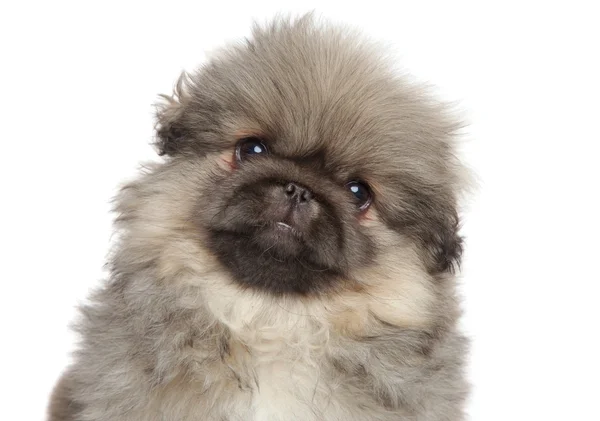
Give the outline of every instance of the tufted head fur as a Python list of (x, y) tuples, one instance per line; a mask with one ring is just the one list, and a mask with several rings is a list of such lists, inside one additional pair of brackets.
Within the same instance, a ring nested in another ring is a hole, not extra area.
[(52, 419), (105, 420), (382, 420), (403, 419), (419, 421), (460, 419), (464, 388), (461, 372), (463, 341), (454, 329), (458, 311), (455, 298), (453, 270), (459, 265), (462, 248), (456, 204), (464, 182), (453, 144), (459, 124), (424, 88), (395, 73), (378, 48), (350, 30), (331, 27), (306, 16), (297, 20), (278, 20), (266, 28), (255, 28), (251, 39), (220, 51), (196, 73), (182, 75), (172, 96), (165, 96), (157, 111), (157, 149), (166, 158), (123, 188), (116, 202), (119, 242), (111, 262), (111, 279), (82, 310), (84, 316), (78, 325), (83, 339), (74, 364), (54, 401), (71, 403), (77, 414)]

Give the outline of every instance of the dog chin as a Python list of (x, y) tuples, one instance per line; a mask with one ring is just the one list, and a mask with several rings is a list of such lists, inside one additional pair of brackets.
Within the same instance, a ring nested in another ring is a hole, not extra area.
[(250, 234), (243, 234), (224, 231), (213, 232), (211, 242), (211, 251), (218, 256), (220, 262), (228, 262), (224, 268), (230, 275), (232, 280), (243, 288), (249, 288), (275, 295), (318, 295), (329, 291), (336, 286), (341, 276), (340, 271), (317, 262), (314, 258), (315, 251), (310, 248), (303, 240), (301, 235), (290, 224), (273, 222)]

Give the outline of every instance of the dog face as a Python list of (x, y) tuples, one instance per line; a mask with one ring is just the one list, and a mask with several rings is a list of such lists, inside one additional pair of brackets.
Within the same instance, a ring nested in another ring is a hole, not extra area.
[[(214, 255), (237, 285), (276, 294), (326, 294), (341, 288), (361, 288), (359, 274), (382, 270), (380, 256), (411, 247), (419, 257), (418, 268), (432, 276), (448, 272), (458, 263), (461, 251), (456, 202), (461, 183), (460, 166), (453, 153), (452, 138), (458, 126), (442, 105), (430, 100), (425, 91), (398, 76), (372, 50), (373, 46), (355, 41), (353, 33), (316, 28), (309, 20), (301, 20), (292, 25), (277, 24), (265, 29), (256, 29), (252, 41), (224, 50), (195, 74), (182, 76), (172, 97), (168, 97), (158, 112), (158, 148), (169, 159), (169, 182), (186, 206), (175, 207), (164, 217), (191, 221), (205, 252)], [(397, 270), (392, 263), (384, 268), (392, 275)]]
[[(374, 243), (358, 221), (364, 215), (371, 200), (368, 186), (357, 181), (333, 178), (326, 168), (321, 153), (316, 156), (290, 154), (284, 146), (286, 142), (269, 142), (258, 137), (242, 138), (236, 146), (231, 171), (207, 191), (214, 201), (210, 212), (202, 205), (198, 209), (200, 223), (210, 234), (210, 247), (231, 270), (234, 278), (244, 285), (258, 287), (276, 293), (291, 292), (308, 293), (326, 289), (346, 278), (353, 267), (368, 264)], [(358, 190), (353, 195), (351, 189)]]

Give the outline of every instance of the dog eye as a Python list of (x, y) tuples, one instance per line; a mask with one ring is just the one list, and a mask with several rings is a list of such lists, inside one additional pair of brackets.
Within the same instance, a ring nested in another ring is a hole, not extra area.
[(260, 138), (256, 137), (249, 137), (243, 139), (239, 141), (236, 147), (236, 157), (238, 161), (242, 161), (247, 158), (251, 156), (258, 155), (265, 155), (269, 153), (267, 148)]
[(352, 193), (356, 200), (357, 205), (361, 211), (365, 210), (371, 205), (372, 199), (372, 195), (370, 190), (368, 186), (362, 182), (356, 181), (352, 181), (346, 184), (346, 188)]

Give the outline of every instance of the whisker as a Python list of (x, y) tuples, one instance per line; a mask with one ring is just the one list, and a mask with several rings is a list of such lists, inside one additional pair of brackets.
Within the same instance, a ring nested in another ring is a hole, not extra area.
[(299, 263), (305, 268), (313, 272), (324, 272), (328, 270), (329, 269), (314, 269), (307, 266), (299, 259), (296, 257), (295, 256), (295, 260)]

